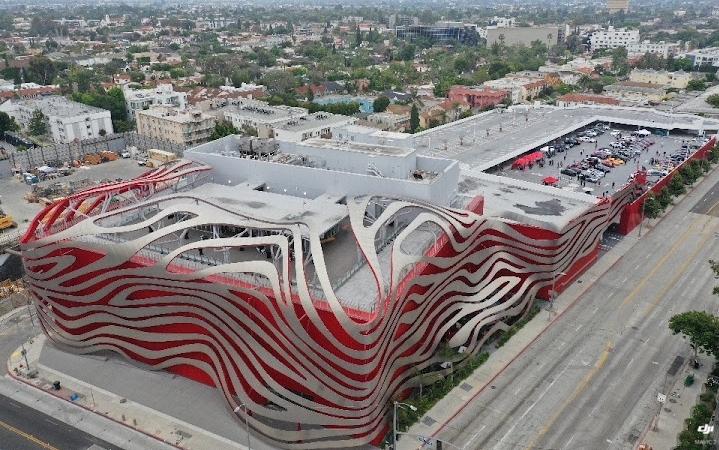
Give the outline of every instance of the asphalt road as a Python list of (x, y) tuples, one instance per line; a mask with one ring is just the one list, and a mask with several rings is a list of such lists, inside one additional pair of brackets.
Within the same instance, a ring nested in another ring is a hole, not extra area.
[(4, 396), (0, 395), (0, 447), (4, 450), (32, 450), (41, 449), (84, 450), (96, 445), (93, 449), (121, 449), (95, 437), (88, 434)]
[(515, 449), (524, 448), (547, 449), (625, 449), (633, 447), (658, 410), (657, 392), (665, 393), (672, 380), (667, 370), (678, 354), (689, 359), (690, 351), (685, 341), (668, 330), (668, 318), (677, 313), (690, 310), (704, 310), (717, 313), (719, 300), (710, 293), (716, 282), (706, 261), (719, 254), (719, 219), (713, 215), (719, 210), (719, 172), (715, 172), (695, 192), (686, 198), (650, 232), (646, 234), (561, 317), (486, 389), (436, 435), (466, 449)]

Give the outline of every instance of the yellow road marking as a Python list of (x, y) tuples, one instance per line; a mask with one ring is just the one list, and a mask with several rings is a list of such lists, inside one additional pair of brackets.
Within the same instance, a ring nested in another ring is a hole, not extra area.
[(635, 287), (625, 299), (620, 307), (624, 307), (634, 299), (642, 289), (644, 286), (668, 260), (669, 258), (673, 256), (676, 249), (686, 241), (693, 231), (694, 228), (699, 222), (703, 218), (711, 220), (711, 217), (701, 215), (694, 220), (680, 237), (664, 255), (654, 266), (650, 272), (639, 281)]
[[(535, 438), (530, 443), (526, 449), (532, 449), (552, 427), (556, 421), (567, 407), (585, 390), (591, 381), (604, 366), (612, 349), (612, 345), (609, 341), (594, 367), (585, 376), (580, 382), (573, 392), (543, 427)], [(690, 224), (688, 228), (673, 245), (667, 253), (656, 263), (652, 269), (636, 286), (623, 302), (621, 307), (625, 306), (634, 299), (644, 286), (667, 261), (672, 256), (677, 248), (686, 241), (697, 224), (704, 218), (705, 222), (702, 228), (703, 230), (713, 217), (706, 215), (701, 215)], [(702, 240), (696, 251), (686, 260), (681, 268), (677, 273), (674, 280), (661, 292), (659, 297), (653, 302), (654, 306), (649, 309), (645, 315), (649, 313), (671, 288), (678, 277), (682, 275), (688, 265), (693, 261), (696, 255), (703, 248), (704, 244), (711, 234), (705, 232), (706, 236)], [(712, 206), (709, 211), (711, 211), (719, 205), (719, 201)]]
[(695, 262), (695, 258), (698, 253), (705, 248), (704, 244), (714, 235), (710, 233), (704, 233), (704, 238), (699, 243), (694, 251), (684, 262), (679, 268), (674, 276), (671, 280), (654, 300), (648, 306), (644, 312), (643, 317), (645, 317), (650, 314), (653, 310), (661, 301), (665, 296), (675, 285), (678, 279), (685, 275), (685, 272), (688, 266), (693, 262)]
[(28, 440), (45, 449), (50, 450), (60, 450), (55, 447), (39, 439), (32, 435), (27, 433), (4, 422), (0, 419), (0, 427), (4, 428)]
[(540, 431), (538, 435), (533, 439), (527, 447), (528, 449), (532, 449), (550, 429), (569, 404), (571, 404), (580, 394), (584, 392), (589, 385), (591, 381), (596, 375), (605, 365), (613, 348), (613, 343), (609, 340), (594, 366), (585, 376), (580, 382), (573, 392), (565, 401)]

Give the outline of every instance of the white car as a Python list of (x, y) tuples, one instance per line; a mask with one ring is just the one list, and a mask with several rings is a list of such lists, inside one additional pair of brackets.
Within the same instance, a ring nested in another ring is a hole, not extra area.
[(621, 133), (621, 132), (617, 130), (614, 130), (610, 132), (610, 135), (615, 137), (620, 135)]
[(596, 138), (583, 136), (578, 139), (580, 142), (591, 143), (595, 143), (598, 141), (595, 139)]
[(120, 155), (122, 158), (127, 159), (131, 158), (131, 153), (127, 151), (123, 152)]

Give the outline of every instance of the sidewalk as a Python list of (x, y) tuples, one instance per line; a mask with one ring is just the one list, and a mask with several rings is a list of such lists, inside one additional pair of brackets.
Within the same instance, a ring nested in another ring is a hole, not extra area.
[[(246, 449), (245, 443), (239, 443), (172, 416), (170, 411), (160, 411), (139, 403), (143, 398), (142, 392), (152, 391), (160, 386), (146, 386), (136, 389), (139, 398), (129, 398), (103, 389), (43, 364), (48, 358), (41, 359), (42, 348), (47, 344), (45, 335), (40, 335), (23, 344), (27, 354), (22, 356), (22, 347), (18, 348), (8, 359), (8, 373), (13, 378), (42, 391), (45, 395), (49, 394), (108, 418), (119, 424), (133, 429), (177, 448), (192, 450), (222, 449)], [(102, 363), (107, 364), (108, 358), (89, 358), (96, 366), (96, 370), (106, 374), (107, 370), (103, 372)], [(267, 447), (254, 438), (252, 442), (252, 448), (261, 449)], [(238, 434), (244, 437), (244, 428), (240, 422), (236, 422)], [(52, 389), (55, 381), (60, 381), (60, 390)], [(194, 404), (187, 404), (186, 409), (193, 409)], [(87, 356), (69, 355), (78, 358), (88, 358)], [(223, 410), (217, 413), (232, 414)], [(26, 358), (30, 369), (26, 365)]]
[[(675, 379), (673, 385), (667, 391), (667, 401), (662, 406), (661, 411), (649, 426), (641, 442), (650, 445), (653, 450), (671, 450), (676, 446), (678, 434), (685, 428), (684, 420), (691, 415), (691, 411), (697, 403), (702, 390), (703, 385), (712, 369), (711, 359), (704, 356), (702, 359), (704, 363), (698, 370), (693, 369), (689, 364), (685, 364), (682, 370)], [(684, 386), (684, 380), (688, 374), (694, 374), (695, 380), (691, 386)]]
[[(630, 250), (637, 241), (637, 230), (624, 237), (614, 246), (600, 257), (589, 269), (570, 285), (555, 299), (552, 311), (542, 310), (503, 346), (493, 351), (487, 361), (437, 403), (406, 432), (411, 435), (420, 436), (431, 436), (440, 431), (444, 426), (461, 412), (464, 406), (475, 398), (485, 389), (490, 386), (506, 367), (514, 361), (558, 319), (579, 300), (588, 289), (625, 254)], [(421, 448), (417, 439), (401, 439), (398, 444), (398, 449), (405, 450)]]
[[(643, 237), (662, 221), (677, 206), (691, 198), (700, 198), (712, 187), (705, 182), (713, 183), (719, 171), (716, 168), (699, 178), (695, 184), (684, 194), (674, 199), (671, 206), (658, 218), (645, 220), (643, 225), (636, 228), (605, 253), (580, 277), (571, 284), (554, 300), (553, 313), (550, 320), (548, 311), (541, 311), (503, 346), (491, 352), (488, 360), (438, 402), (406, 432), (410, 436), (399, 441), (397, 447), (401, 450), (419, 449), (423, 448), (413, 436), (431, 437), (440, 432), (446, 424), (462, 412), (463, 408), (484, 390), (492, 385), (493, 381), (559, 318), (580, 300), (584, 293), (608, 270), (638, 242), (640, 229)], [(671, 442), (675, 442), (677, 433), (683, 429), (683, 418), (672, 424), (669, 418), (662, 427), (669, 430), (672, 435)]]

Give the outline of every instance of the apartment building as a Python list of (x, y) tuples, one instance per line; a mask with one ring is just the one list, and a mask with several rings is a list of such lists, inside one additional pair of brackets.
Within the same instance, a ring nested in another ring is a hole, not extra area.
[(101, 137), (114, 132), (110, 112), (103, 109), (72, 101), (62, 96), (45, 96), (30, 99), (14, 100), (8, 100), (0, 106), (0, 111), (4, 112), (13, 117), (23, 130), (27, 130), (36, 110), (41, 111), (45, 118), (48, 134), (55, 143), (67, 143)]
[(511, 94), (507, 91), (490, 89), (483, 87), (474, 88), (458, 85), (451, 88), (448, 93), (449, 100), (454, 101), (465, 102), (473, 108), (477, 108), (481, 109), (493, 107), (502, 102)]
[(719, 68), (719, 47), (709, 47), (701, 49), (697, 49), (687, 53), (683, 56), (685, 56), (692, 60), (694, 67), (715, 67)]
[(138, 134), (172, 142), (189, 147), (208, 142), (215, 125), (215, 118), (198, 110), (181, 110), (175, 107), (159, 106), (153, 106), (148, 109), (137, 111), (136, 116), (137, 130)]
[(176, 107), (183, 110), (186, 106), (187, 100), (186, 101), (187, 94), (184, 92), (175, 91), (171, 84), (161, 84), (156, 87), (148, 89), (134, 89), (125, 84), (123, 87), (129, 119), (135, 119), (135, 114), (137, 111), (147, 109), (152, 106), (157, 105)]
[(627, 52), (631, 54), (641, 54), (652, 53), (666, 58), (670, 55), (676, 55), (682, 50), (682, 46), (681, 42), (668, 42), (662, 41), (655, 43), (653, 43), (647, 40), (641, 42), (636, 44), (630, 44), (626, 46)]
[(654, 84), (654, 85), (680, 89), (685, 89), (691, 80), (700, 78), (704, 78), (704, 74), (698, 73), (686, 72), (682, 71), (672, 72), (661, 70), (645, 69), (647, 70), (637, 69), (633, 69), (629, 75), (629, 81), (633, 82)]
[(298, 107), (280, 106), (272, 106), (265, 102), (251, 99), (238, 98), (232, 101), (231, 104), (218, 110), (219, 114), (232, 123), (235, 128), (240, 129), (249, 127), (250, 128), (256, 129), (259, 137), (266, 138), (274, 136), (274, 128), (278, 125), (285, 122), (307, 116), (309, 113), (307, 109)]
[(616, 29), (610, 25), (606, 30), (599, 30), (594, 32), (590, 37), (590, 50), (593, 51), (600, 49), (613, 49), (619, 47), (626, 47), (631, 45), (640, 43), (639, 30), (629, 30), (625, 28)]
[(323, 112), (315, 113), (283, 121), (274, 125), (273, 134), (275, 138), (282, 141), (299, 142), (312, 138), (322, 137), (323, 138), (330, 138), (335, 130), (344, 126), (356, 123), (357, 119), (353, 117)]
[(381, 130), (386, 131), (400, 132), (407, 131), (410, 127), (410, 114), (398, 114), (386, 111), (384, 112), (374, 113), (367, 116), (367, 121), (373, 126)]
[(621, 12), (627, 13), (629, 10), (629, 0), (607, 0), (607, 8), (610, 14)]

